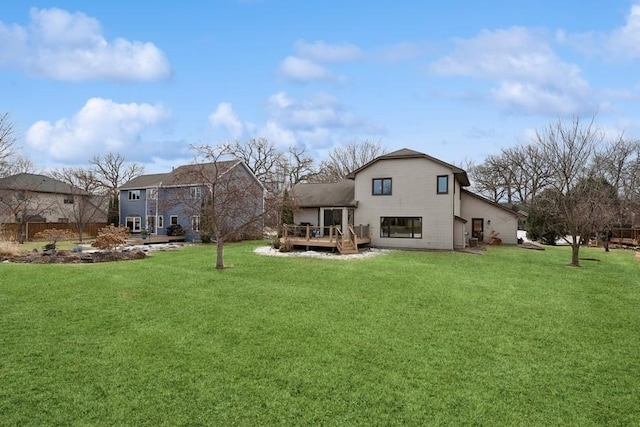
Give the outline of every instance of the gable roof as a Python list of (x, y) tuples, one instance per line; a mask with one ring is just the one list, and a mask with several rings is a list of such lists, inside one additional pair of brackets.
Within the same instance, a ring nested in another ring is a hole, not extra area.
[(166, 172), (161, 174), (155, 174), (141, 175), (130, 180), (118, 188), (122, 190), (127, 189), (136, 189), (156, 187), (160, 185), (168, 174)]
[(295, 207), (305, 208), (316, 207), (355, 207), (357, 204), (354, 199), (355, 191), (355, 181), (346, 179), (338, 182), (326, 183), (299, 183), (294, 186), (292, 190), (292, 195)]
[(24, 191), (30, 191), (44, 193), (63, 194), (90, 195), (90, 193), (66, 183), (44, 175), (25, 173), (21, 173), (0, 179), (0, 189)]
[(242, 160), (223, 161), (183, 165), (175, 168), (169, 173), (142, 175), (132, 179), (118, 188), (121, 190), (138, 189), (158, 187), (175, 187), (196, 185), (203, 184), (203, 176), (213, 176), (214, 173), (219, 177), (240, 164), (252, 175), (261, 186), (263, 186)]
[(509, 208), (499, 203), (497, 203), (483, 196), (477, 194), (465, 189), (461, 189), (461, 193), (468, 195), (484, 202), (490, 204), (516, 216), (522, 216), (519, 212)]
[(470, 186), (470, 182), (468, 177), (466, 171), (429, 155), (409, 149), (405, 148), (386, 154), (380, 156), (357, 169), (348, 175), (348, 179), (355, 179), (355, 175), (370, 166), (379, 161), (397, 159), (423, 158), (431, 161), (451, 169), (454, 176), (461, 186)]

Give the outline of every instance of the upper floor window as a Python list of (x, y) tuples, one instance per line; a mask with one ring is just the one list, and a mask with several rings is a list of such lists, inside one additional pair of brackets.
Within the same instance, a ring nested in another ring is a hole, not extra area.
[(128, 200), (139, 200), (140, 198), (140, 190), (130, 190), (128, 196)]
[(191, 198), (196, 199), (201, 197), (202, 191), (201, 187), (191, 187), (190, 190)]
[(65, 195), (63, 199), (63, 203), (66, 204), (74, 204), (74, 196), (72, 195)]
[(449, 190), (448, 186), (448, 182), (449, 176), (447, 175), (440, 175), (438, 176), (437, 177), (437, 194), (448, 194)]
[(392, 178), (374, 178), (372, 181), (372, 195), (392, 195)]
[(151, 199), (153, 200), (157, 199), (157, 188), (148, 188), (146, 191), (147, 199)]

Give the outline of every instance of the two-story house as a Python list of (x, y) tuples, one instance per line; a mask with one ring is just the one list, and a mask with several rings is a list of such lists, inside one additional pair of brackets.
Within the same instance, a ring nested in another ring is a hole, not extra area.
[[(100, 206), (100, 200), (95, 198), (88, 192), (47, 176), (38, 174), (21, 173), (0, 179), (0, 223), (43, 222), (79, 222), (80, 220), (98, 222), (104, 222), (106, 218), (106, 213), (104, 208)], [(84, 218), (79, 218), (80, 214)]]
[(407, 149), (403, 149), (381, 156), (352, 172), (347, 179), (338, 183), (298, 184), (293, 188), (294, 222), (315, 226), (325, 234), (328, 226), (336, 226), (344, 231), (345, 226), (363, 224), (367, 227), (371, 245), (381, 247), (448, 250), (465, 248), (473, 238), (487, 243), (492, 236), (498, 236), (504, 244), (517, 244), (517, 213), (465, 189), (470, 183), (467, 174), (464, 170), (423, 153)]
[(215, 219), (218, 228), (234, 228), (249, 223), (249, 227), (243, 227), (245, 235), (258, 237), (262, 236), (262, 221), (258, 219), (264, 211), (264, 187), (244, 162), (237, 160), (179, 166), (167, 173), (141, 175), (127, 182), (119, 188), (120, 226), (126, 226), (134, 234), (144, 231), (151, 234), (164, 235), (170, 234), (178, 226), (184, 233), (185, 239), (189, 241), (201, 239), (207, 214), (213, 212), (224, 217)]

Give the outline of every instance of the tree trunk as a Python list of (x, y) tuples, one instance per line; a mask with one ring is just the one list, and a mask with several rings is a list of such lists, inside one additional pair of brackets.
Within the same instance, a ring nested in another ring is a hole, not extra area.
[(575, 267), (579, 267), (579, 250), (580, 246), (578, 242), (573, 242), (572, 245), (572, 257), (571, 266)]
[(24, 244), (26, 239), (26, 226), (24, 222), (19, 222), (18, 227), (18, 243), (20, 244)]
[(223, 250), (223, 248), (224, 242), (222, 238), (217, 238), (216, 245), (217, 253), (216, 260), (216, 264), (215, 268), (218, 269), (224, 269)]

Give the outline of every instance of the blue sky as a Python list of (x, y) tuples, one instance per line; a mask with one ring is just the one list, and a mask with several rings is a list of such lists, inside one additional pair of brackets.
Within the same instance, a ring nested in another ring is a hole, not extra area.
[(392, 150), (405, 147), (424, 152), (451, 163), (478, 162), (505, 147), (530, 142), (534, 131), (556, 120), (597, 115), (597, 122), (612, 138), (623, 132), (629, 139), (640, 137), (640, 3), (626, 0), (587, 3), (572, 0), (527, 2), (519, 1), (312, 1), (259, 0), (130, 2), (38, 1), (4, 0), (0, 7), (0, 112), (8, 112), (15, 125), (21, 150), (40, 168), (86, 165), (91, 157), (111, 151), (123, 154), (129, 160), (145, 164), (147, 172), (161, 172), (193, 158), (188, 146), (265, 137), (284, 150), (291, 145), (303, 146), (319, 161), (334, 147), (352, 141), (373, 140)]

